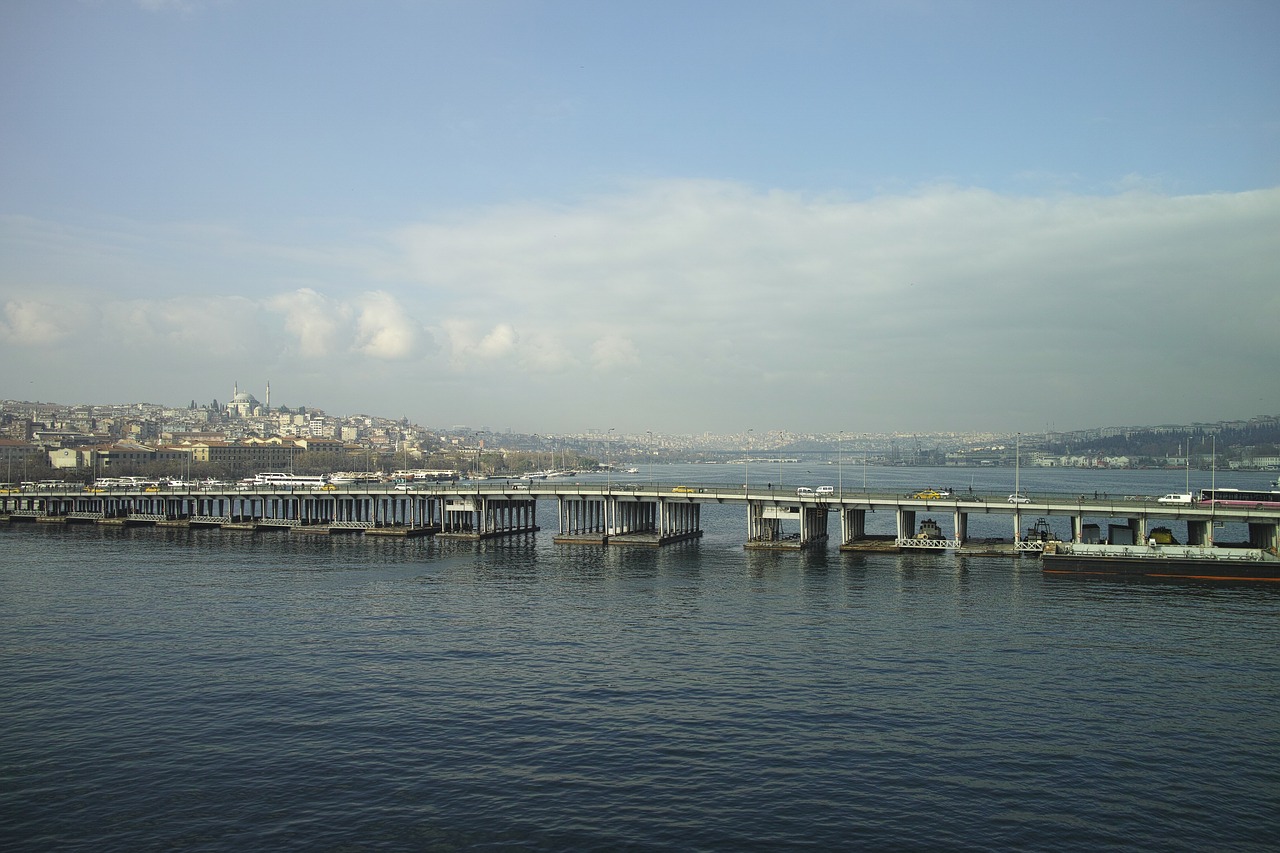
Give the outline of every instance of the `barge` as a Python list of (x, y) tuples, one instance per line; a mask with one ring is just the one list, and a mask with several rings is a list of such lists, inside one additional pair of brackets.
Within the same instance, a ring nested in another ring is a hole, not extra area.
[(1119, 545), (1048, 542), (1041, 556), (1043, 572), (1053, 574), (1151, 577), (1174, 577), (1205, 580), (1236, 580), (1280, 582), (1280, 559), (1273, 550), (1258, 548), (1211, 547), (1160, 544), (1136, 545)]

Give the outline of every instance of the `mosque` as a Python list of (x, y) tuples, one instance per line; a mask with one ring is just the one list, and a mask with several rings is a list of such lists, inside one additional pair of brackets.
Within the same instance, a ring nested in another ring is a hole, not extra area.
[(239, 391), (238, 383), (234, 383), (233, 395), (231, 401), (227, 403), (225, 408), (228, 416), (232, 418), (241, 418), (262, 416), (270, 410), (270, 384), (268, 380), (266, 387), (266, 403), (260, 403), (251, 393)]

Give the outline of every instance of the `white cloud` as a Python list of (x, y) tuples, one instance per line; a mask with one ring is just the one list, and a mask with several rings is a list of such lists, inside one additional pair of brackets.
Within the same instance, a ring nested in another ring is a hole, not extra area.
[(621, 335), (611, 335), (594, 341), (591, 348), (592, 364), (598, 370), (612, 370), (637, 365), (641, 362), (639, 350), (631, 340)]
[(492, 329), (477, 345), (476, 351), (479, 356), (487, 360), (492, 360), (504, 357), (512, 353), (515, 349), (518, 342), (518, 335), (514, 327), (506, 323), (501, 323)]
[(417, 326), (406, 314), (399, 302), (390, 294), (381, 291), (367, 294), (359, 308), (355, 346), (356, 350), (372, 357), (385, 360), (398, 360), (406, 358), (413, 353), (419, 334)]
[(510, 323), (499, 323), (485, 331), (480, 331), (475, 323), (463, 318), (452, 318), (442, 324), (451, 366), (456, 370), (463, 370), (513, 356), (519, 342), (519, 334)]
[(7, 300), (4, 306), (4, 318), (0, 325), (0, 342), (23, 346), (45, 346), (59, 343), (81, 332), (89, 322), (88, 311), (84, 306), (72, 304), (54, 304), (26, 299)]
[(285, 327), (298, 341), (301, 355), (305, 357), (321, 357), (345, 348), (343, 338), (347, 333), (351, 312), (347, 306), (339, 304), (310, 288), (302, 288), (292, 292), (278, 295), (268, 300), (266, 304), (273, 311), (283, 315)]

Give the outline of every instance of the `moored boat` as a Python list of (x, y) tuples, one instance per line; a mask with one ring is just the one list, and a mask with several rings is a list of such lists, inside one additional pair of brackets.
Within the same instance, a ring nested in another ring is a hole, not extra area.
[(1259, 548), (1235, 548), (1152, 544), (1142, 545), (1118, 545), (1048, 542), (1041, 556), (1043, 572), (1058, 574), (1163, 577), (1177, 577), (1207, 580), (1251, 580), (1280, 581), (1280, 558), (1271, 550)]

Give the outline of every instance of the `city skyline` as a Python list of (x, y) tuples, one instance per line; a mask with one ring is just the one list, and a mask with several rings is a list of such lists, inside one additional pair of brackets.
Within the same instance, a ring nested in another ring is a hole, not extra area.
[(1085, 437), (1099, 438), (1145, 432), (1175, 434), (1199, 432), (1206, 443), (1210, 433), (1243, 428), (1276, 430), (1280, 414), (1256, 413), (1247, 418), (1154, 424), (1099, 423), (1068, 430), (1021, 431), (943, 429), (931, 432), (906, 429), (863, 430), (849, 429), (825, 431), (809, 427), (749, 429), (714, 432), (706, 430), (678, 433), (621, 427), (579, 425), (555, 432), (524, 429), (519, 425), (453, 424), (425, 421), (369, 410), (339, 411), (312, 403), (268, 405), (236, 382), (234, 396), (171, 404), (151, 400), (102, 402), (0, 399), (0, 423), (26, 409), (34, 417), (51, 421), (108, 418), (118, 426), (133, 422), (178, 422), (197, 415), (190, 428), (262, 438), (297, 435), (297, 429), (284, 429), (278, 416), (286, 416), (291, 427), (303, 427), (301, 434), (307, 434), (306, 425), (317, 419), (335, 431), (338, 425), (361, 424), (369, 428), (387, 428), (461, 438), (521, 438), (545, 441), (631, 442), (650, 447), (657, 440), (670, 447), (672, 441), (692, 447), (730, 449), (745, 451), (810, 443), (862, 446), (891, 441), (934, 442), (934, 447), (971, 445), (983, 441), (996, 442), (995, 447), (1011, 444), (1018, 435), (1026, 442), (1037, 440), (1060, 441)]
[(8, 367), (0, 397), (78, 400), (188, 399), (192, 388), (272, 389), (272, 403), (549, 434), (592, 427), (679, 434), (760, 431), (1065, 431), (1103, 424), (1195, 423), (1248, 418), (1280, 408), (1275, 383), (1280, 260), (1279, 8), (1263, 3), (984, 3), (434, 4), (120, 0), (98, 4), (15, 2), (0, 13), (6, 123), (0, 130), (0, 357)]

